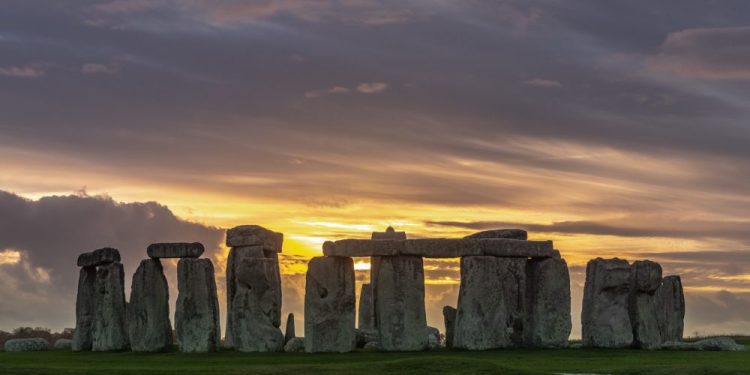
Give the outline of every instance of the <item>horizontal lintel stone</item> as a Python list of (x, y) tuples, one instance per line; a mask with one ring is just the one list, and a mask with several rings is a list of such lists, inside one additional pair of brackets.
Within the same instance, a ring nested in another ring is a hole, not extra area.
[(529, 241), (510, 239), (476, 239), (472, 238), (458, 239), (439, 239), (379, 240), (347, 239), (333, 242), (329, 241), (323, 245), (324, 256), (357, 257), (405, 255), (419, 256), (429, 258), (450, 258), (468, 256), (523, 257), (542, 258), (553, 257), (555, 253), (552, 241)]
[(113, 248), (100, 248), (102, 249), (95, 250), (91, 252), (81, 254), (78, 258), (77, 263), (78, 267), (87, 267), (98, 266), (111, 263), (118, 262), (122, 259), (121, 258), (118, 250)]
[(254, 246), (263, 246), (265, 250), (274, 251), (278, 253), (282, 252), (283, 238), (282, 233), (272, 231), (257, 225), (243, 225), (227, 230), (226, 236), (226, 246), (231, 247)]
[(204, 246), (198, 242), (193, 243), (157, 243), (149, 245), (147, 249), (147, 253), (150, 258), (198, 258), (204, 253)]

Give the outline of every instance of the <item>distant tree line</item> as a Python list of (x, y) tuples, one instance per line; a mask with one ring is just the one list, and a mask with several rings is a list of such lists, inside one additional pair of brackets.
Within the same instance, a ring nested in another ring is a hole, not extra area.
[(61, 332), (52, 332), (49, 328), (39, 327), (19, 327), (10, 332), (0, 330), (0, 350), (4, 350), (4, 345), (7, 340), (19, 338), (44, 338), (52, 345), (59, 339), (72, 339), (75, 330), (72, 328), (66, 328)]

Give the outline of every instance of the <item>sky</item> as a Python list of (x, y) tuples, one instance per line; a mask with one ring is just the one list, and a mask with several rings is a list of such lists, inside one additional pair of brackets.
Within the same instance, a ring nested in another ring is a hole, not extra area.
[[(222, 308), (225, 285), (224, 229), (243, 224), (258, 224), (283, 233), (283, 310), (302, 320), (305, 262), (320, 253), (323, 240), (366, 237), (391, 225), (413, 237), (458, 237), (491, 228), (525, 228), (533, 240), (553, 240), (571, 268), (573, 337), (580, 336), (580, 308), (586, 261), (600, 256), (660, 261), (666, 275), (681, 274), (687, 299), (686, 334), (750, 333), (750, 116), (750, 5), (747, 1), (473, 0), (258, 0), (254, 1), (160, 0), (4, 0), (0, 12), (0, 283), (0, 330), (22, 326), (73, 327), (78, 254), (108, 245), (120, 249), (126, 269), (126, 288), (149, 242), (201, 241), (215, 264)], [(457, 304), (458, 259), (425, 262), (428, 324), (442, 328), (442, 306)], [(358, 283), (367, 281), (367, 259), (357, 259)], [(165, 267), (175, 300), (175, 262)]]

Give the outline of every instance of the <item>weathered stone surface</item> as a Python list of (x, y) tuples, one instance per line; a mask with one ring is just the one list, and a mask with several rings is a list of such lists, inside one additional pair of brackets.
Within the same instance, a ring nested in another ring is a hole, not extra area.
[(355, 327), (355, 286), (353, 262), (351, 258), (335, 257), (317, 257), (310, 260), (306, 277), (305, 306), (305, 351), (310, 352), (347, 352), (353, 350), (356, 344)]
[(371, 240), (406, 240), (406, 232), (398, 232), (393, 229), (390, 225), (385, 232), (373, 232), (371, 236)]
[(237, 264), (235, 290), (230, 312), (232, 316), (232, 345), (237, 350), (245, 352), (271, 352), (284, 350), (284, 337), (280, 329), (280, 299), (281, 291), (276, 280), (278, 264), (274, 259), (253, 257), (246, 257)]
[(661, 336), (663, 341), (681, 341), (683, 336), (685, 308), (685, 301), (680, 276), (667, 276), (663, 278), (662, 286), (657, 291), (657, 295), (656, 299), (661, 308), (660, 327)]
[(60, 339), (56, 340), (53, 346), (55, 350), (71, 350), (72, 346), (72, 340), (70, 339)]
[(198, 258), (204, 253), (204, 246), (198, 242), (193, 243), (156, 243), (148, 246), (147, 251), (148, 256), (152, 258)]
[(78, 258), (77, 263), (78, 267), (91, 267), (103, 265), (115, 262), (120, 262), (121, 258), (118, 250), (111, 248), (103, 248), (90, 252), (81, 254)]
[(372, 330), (375, 328), (374, 317), (374, 304), (372, 287), (370, 283), (366, 283), (361, 286), (360, 294), (358, 316), (358, 328), (361, 330)]
[(558, 258), (529, 259), (526, 268), (526, 299), (527, 307), (526, 320), (524, 324), (524, 342), (526, 346), (544, 348), (553, 348), (566, 347), (572, 326), (571, 315), (571, 306), (570, 283), (568, 268), (565, 260)]
[(368, 342), (375, 341), (379, 341), (379, 337), (378, 332), (374, 329), (367, 329), (363, 330), (358, 328), (355, 332), (356, 336), (356, 348), (363, 348)]
[(373, 290), (375, 301), (375, 308), (376, 326), (379, 332), (380, 348), (386, 351), (416, 351), (423, 350), (427, 347), (425, 306), (424, 305), (424, 272), (422, 258), (411, 256), (389, 256), (387, 257), (373, 257), (374, 261), (377, 265), (377, 273), (374, 279)]
[(127, 309), (127, 322), (128, 334), (131, 350), (138, 352), (157, 352), (167, 350), (172, 343), (172, 328), (169, 315), (169, 288), (160, 261), (155, 259), (142, 260), (132, 280), (130, 297)]
[(290, 341), (292, 339), (296, 337), (295, 326), (294, 314), (293, 313), (289, 313), (288, 315), (286, 324), (285, 329), (284, 342), (286, 343)]
[(220, 332), (219, 311), (213, 264), (209, 259), (181, 258), (178, 264), (177, 270), (178, 282), (178, 295), (175, 314), (175, 332), (180, 351), (185, 352), (211, 352), (219, 350), (220, 340)]
[(455, 257), (485, 255), (500, 257), (551, 257), (555, 255), (552, 241), (529, 241), (501, 238), (479, 239), (443, 239), (379, 240), (369, 240), (349, 239), (324, 243), (323, 248), (324, 255), (329, 256), (355, 257), (408, 255), (432, 258), (451, 258)]
[(229, 348), (233, 347), (233, 341), (232, 337), (233, 331), (233, 316), (232, 312), (234, 299), (237, 287), (236, 270), (241, 261), (246, 258), (262, 258), (266, 256), (262, 246), (243, 246), (231, 248), (228, 257), (226, 267), (227, 312), (224, 343), (225, 347)]
[(455, 324), (457, 311), (455, 307), (449, 306), (444, 306), (443, 310), (443, 314), (445, 327), (445, 344), (447, 348), (452, 348), (454, 339)]
[(631, 346), (633, 340), (633, 332), (628, 310), (628, 304), (631, 287), (631, 275), (630, 266), (626, 260), (597, 258), (588, 262), (587, 266), (582, 315), (582, 336), (584, 346), (592, 347), (619, 348)]
[(302, 337), (296, 337), (289, 340), (284, 346), (284, 351), (288, 353), (299, 353), (305, 351), (305, 339)]
[(434, 350), (439, 349), (441, 345), (440, 334), (439, 330), (437, 328), (428, 326), (426, 331), (427, 337), (427, 348), (430, 350)]
[(659, 349), (662, 343), (659, 321), (663, 310), (655, 294), (662, 281), (662, 270), (660, 264), (647, 260), (634, 262), (631, 266), (631, 293), (629, 299), (629, 314), (633, 332), (633, 343), (635, 347), (652, 350)]
[(363, 348), (364, 351), (379, 351), (380, 349), (380, 343), (377, 341), (370, 341), (365, 344)]
[(488, 230), (476, 233), (465, 237), (466, 238), (482, 239), (489, 238), (503, 238), (519, 240), (527, 240), (528, 236), (526, 231), (521, 229), (496, 229), (494, 230)]
[(526, 258), (505, 258), (482, 256), (476, 257), (465, 257), (461, 259), (461, 280), (453, 341), (453, 347), (472, 350), (484, 350), (519, 346), (523, 340), (523, 324), (526, 281), (525, 276)]
[(72, 350), (77, 351), (91, 350), (93, 341), (93, 324), (95, 317), (96, 267), (81, 267), (79, 274), (79, 279), (76, 304), (76, 327), (73, 338), (72, 346)]
[(264, 249), (277, 252), (281, 252), (283, 243), (283, 234), (281, 233), (272, 231), (257, 225), (243, 225), (227, 230), (226, 246), (230, 247), (253, 246), (263, 246)]
[(715, 337), (692, 342), (664, 342), (660, 348), (668, 350), (687, 350), (710, 351), (745, 351), (746, 349), (744, 345), (737, 344), (731, 337)]
[(17, 352), (40, 351), (44, 351), (49, 349), (49, 343), (43, 338), (21, 338), (19, 339), (11, 339), (6, 341), (4, 346), (5, 352)]
[(97, 268), (95, 287), (95, 315), (92, 333), (92, 351), (108, 351), (123, 350), (128, 348), (128, 340), (126, 328), (126, 308), (124, 290), (124, 272), (123, 265), (119, 263), (110, 263)]

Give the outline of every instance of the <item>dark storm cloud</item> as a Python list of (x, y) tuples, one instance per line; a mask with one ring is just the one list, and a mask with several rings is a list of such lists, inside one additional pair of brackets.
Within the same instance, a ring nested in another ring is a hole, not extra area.
[(43, 197), (35, 202), (0, 190), (0, 251), (20, 252), (20, 261), (0, 264), (0, 276), (4, 286), (2, 294), (2, 329), (9, 329), (19, 324), (48, 324), (57, 328), (72, 326), (78, 274), (77, 258), (80, 253), (103, 247), (113, 247), (120, 250), (126, 273), (126, 284), (129, 290), (129, 280), (141, 259), (146, 258), (146, 247), (152, 242), (202, 242), (206, 248), (205, 258), (217, 256), (223, 236), (223, 230), (188, 222), (174, 216), (168, 208), (155, 202), (121, 204), (109, 198), (80, 195)]

